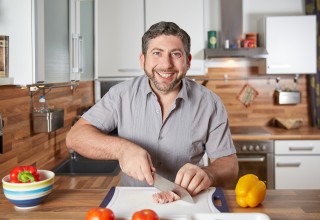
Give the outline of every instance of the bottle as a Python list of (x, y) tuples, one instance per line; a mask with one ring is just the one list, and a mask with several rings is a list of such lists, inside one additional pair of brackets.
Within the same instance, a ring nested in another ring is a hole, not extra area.
[(49, 112), (48, 105), (47, 107), (46, 101), (44, 95), (41, 95), (39, 99), (39, 101), (38, 106), (33, 110), (36, 112), (44, 113)]

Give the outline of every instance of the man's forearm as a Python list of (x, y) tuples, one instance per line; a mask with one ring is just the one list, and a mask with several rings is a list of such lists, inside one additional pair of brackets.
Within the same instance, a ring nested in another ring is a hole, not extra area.
[(72, 128), (67, 135), (66, 139), (66, 143), (67, 147), (86, 157), (93, 159), (118, 159), (117, 156), (121, 148), (122, 142), (127, 141), (116, 136), (107, 135), (103, 133), (91, 125), (80, 121), (77, 121), (80, 123), (75, 124)]
[(207, 174), (209, 177), (211, 181), (211, 186), (219, 186), (223, 187), (224, 186), (231, 181), (236, 181), (236, 180), (238, 173), (238, 164), (236, 154), (228, 156), (213, 160), (210, 161), (210, 165), (202, 168)]

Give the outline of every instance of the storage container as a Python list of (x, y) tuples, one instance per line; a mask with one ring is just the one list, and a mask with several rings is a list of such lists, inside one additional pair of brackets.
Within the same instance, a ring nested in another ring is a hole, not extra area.
[(34, 133), (49, 132), (55, 131), (56, 130), (64, 126), (64, 109), (49, 109), (49, 111), (47, 112), (34, 112), (32, 113), (33, 123), (33, 129)]
[(299, 104), (301, 101), (301, 95), (300, 91), (286, 91), (276, 90), (275, 93), (275, 100), (276, 104)]

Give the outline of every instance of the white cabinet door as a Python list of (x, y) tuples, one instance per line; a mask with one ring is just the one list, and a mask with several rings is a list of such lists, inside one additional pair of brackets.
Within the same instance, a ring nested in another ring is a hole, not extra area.
[(315, 16), (285, 16), (265, 17), (265, 34), (265, 45), (268, 52), (268, 56), (266, 62), (266, 74), (315, 74), (317, 65), (316, 62), (316, 20)]
[(191, 38), (191, 52), (192, 56), (191, 67), (189, 71), (188, 70), (188, 75), (204, 75), (204, 50), (205, 46), (204, 23), (204, 0), (148, 0), (146, 2), (146, 30), (153, 24), (162, 21), (170, 21), (174, 22), (187, 32)]
[(34, 68), (33, 63), (35, 58), (34, 55), (34, 41), (35, 41), (33, 33), (34, 29), (34, 23), (32, 19), (33, 15), (33, 0), (26, 0), (22, 1), (18, 0), (0, 0), (0, 34), (9, 36), (9, 76), (12, 80), (13, 77), (13, 83), (17, 85), (22, 85), (31, 84), (35, 82), (34, 75)]
[(278, 189), (320, 189), (320, 171), (319, 173), (320, 165), (320, 156), (303, 156), (275, 156), (275, 188)]
[(144, 0), (96, 0), (95, 3), (95, 78), (101, 77), (124, 76), (135, 76), (143, 74), (143, 70), (140, 68), (139, 57), (141, 50), (141, 38), (144, 32)]
[(275, 140), (275, 189), (320, 189), (320, 176), (319, 172), (320, 166), (320, 140)]

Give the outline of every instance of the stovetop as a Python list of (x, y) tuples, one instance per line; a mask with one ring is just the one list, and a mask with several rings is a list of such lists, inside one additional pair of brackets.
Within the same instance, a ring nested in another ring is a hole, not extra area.
[(230, 128), (231, 134), (236, 135), (262, 135), (267, 136), (272, 134), (266, 129), (262, 127), (258, 126), (231, 126)]

